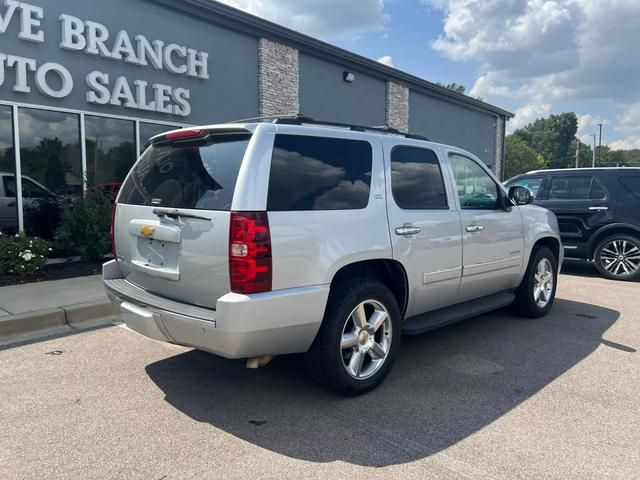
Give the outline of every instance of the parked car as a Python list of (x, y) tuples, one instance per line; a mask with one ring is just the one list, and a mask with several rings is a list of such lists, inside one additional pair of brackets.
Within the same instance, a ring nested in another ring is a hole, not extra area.
[[(15, 233), (17, 229), (16, 182), (15, 174), (8, 172), (0, 172), (0, 231), (6, 233)], [(25, 209), (36, 209), (40, 203), (52, 200), (57, 200), (58, 196), (52, 192), (42, 184), (30, 177), (22, 175), (22, 188), (23, 204)]]
[(563, 252), (554, 213), (531, 204), (529, 190), (517, 186), (508, 193), (481, 160), (459, 148), (430, 142), (413, 135), (356, 127), (330, 125), (299, 118), (281, 118), (269, 123), (226, 124), (174, 131), (156, 137), (124, 181), (113, 212), (114, 259), (103, 266), (104, 284), (118, 316), (132, 329), (154, 339), (192, 347), (230, 358), (248, 358), (248, 366), (260, 365), (276, 355), (304, 352), (307, 366), (318, 383), (343, 394), (360, 394), (378, 385), (389, 372), (399, 350), (401, 334), (416, 334), (511, 304), (526, 317), (543, 317), (553, 304)]
[(557, 215), (563, 244), (568, 257), (592, 261), (604, 277), (617, 280), (637, 280), (640, 276), (640, 168), (626, 168), (585, 168), (532, 171), (515, 177), (506, 182), (506, 187), (521, 186), (529, 188), (535, 197), (534, 203), (549, 209)]

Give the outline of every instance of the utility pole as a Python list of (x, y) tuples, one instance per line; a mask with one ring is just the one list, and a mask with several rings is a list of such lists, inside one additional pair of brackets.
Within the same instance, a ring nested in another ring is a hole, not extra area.
[(599, 138), (598, 157), (598, 163), (601, 163), (601, 158), (602, 138), (602, 129), (603, 123), (599, 123)]
[(594, 132), (593, 137), (593, 145), (592, 164), (592, 168), (595, 168), (596, 160), (596, 135)]
[(575, 164), (575, 168), (579, 168), (579, 155), (580, 151), (579, 149), (580, 145), (580, 141), (578, 137), (576, 137), (576, 151)]

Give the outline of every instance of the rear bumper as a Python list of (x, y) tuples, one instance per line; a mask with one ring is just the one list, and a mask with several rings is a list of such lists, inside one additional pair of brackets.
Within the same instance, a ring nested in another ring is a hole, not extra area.
[(249, 295), (229, 293), (217, 299), (216, 311), (174, 301), (154, 295), (130, 283), (123, 278), (115, 260), (103, 265), (103, 281), (115, 316), (133, 330), (152, 339), (197, 348), (228, 358), (243, 358), (269, 354), (273, 355), (304, 352), (309, 349), (321, 324), (329, 291), (329, 286), (302, 287)]

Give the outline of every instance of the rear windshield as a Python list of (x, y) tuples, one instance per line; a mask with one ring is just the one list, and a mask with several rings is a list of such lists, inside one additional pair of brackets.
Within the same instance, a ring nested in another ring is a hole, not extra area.
[(176, 208), (211, 210), (230, 210), (237, 177), (250, 138), (250, 134), (212, 135), (207, 141), (183, 142), (166, 145), (155, 145), (147, 149), (135, 166), (122, 187), (118, 202), (126, 204)]

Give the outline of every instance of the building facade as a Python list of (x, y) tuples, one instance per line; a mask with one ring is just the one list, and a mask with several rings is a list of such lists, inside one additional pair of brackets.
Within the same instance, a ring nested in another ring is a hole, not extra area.
[(503, 162), (505, 121), (513, 114), (472, 98), (456, 94), (434, 84), (210, 0), (132, 0), (88, 1), (3, 0), (0, 4), (0, 232), (23, 231), (51, 238), (59, 220), (56, 204), (94, 188), (115, 192), (150, 136), (177, 127), (270, 115), (300, 113), (321, 120), (368, 125), (386, 125), (425, 136), (434, 141), (454, 144), (475, 153), (500, 176)]

